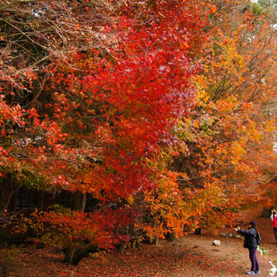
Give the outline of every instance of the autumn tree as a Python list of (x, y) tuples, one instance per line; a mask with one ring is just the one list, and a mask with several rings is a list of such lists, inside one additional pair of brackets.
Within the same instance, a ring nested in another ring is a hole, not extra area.
[(112, 20), (106, 12), (107, 9), (111, 11), (115, 10), (119, 2), (113, 5), (104, 1), (94, 2), (85, 1), (81, 4), (73, 1), (2, 1), (0, 5), (1, 17), (0, 21), (1, 41), (1, 83), (0, 87), (1, 93), (0, 107), (1, 111), (1, 174), (12, 172), (28, 180), (32, 174), (35, 178), (43, 176), (41, 172), (36, 171), (32, 161), (40, 158), (41, 154), (40, 147), (47, 144), (45, 140), (45, 134), (54, 134), (50, 126), (40, 126), (41, 120), (45, 119), (45, 104), (49, 99), (49, 95), (45, 94), (45, 87), (51, 75), (48, 68), (54, 58), (65, 59), (74, 49), (85, 50), (90, 49), (92, 45), (96, 48), (101, 45), (102, 49), (109, 38), (102, 38), (99, 28)]
[(242, 203), (258, 201), (259, 197), (259, 187), (265, 180), (269, 180), (267, 176), (268, 161), (275, 163), (276, 159), (273, 148), (276, 120), (276, 112), (273, 108), (276, 100), (276, 81), (273, 76), (276, 66), (276, 35), (270, 18), (263, 13), (257, 14), (251, 5), (247, 2), (235, 3), (231, 1), (221, 2), (214, 1), (216, 9), (214, 14), (211, 18), (211, 24), (209, 28), (210, 40), (206, 46), (206, 52), (203, 58), (203, 69), (195, 80), (198, 93), (198, 98), (196, 108), (190, 116), (186, 116), (180, 123), (180, 136), (184, 143), (180, 151), (180, 155), (176, 156), (172, 165), (180, 173), (179, 182), (187, 197), (188, 202), (196, 201), (198, 207), (196, 216), (191, 218), (196, 224), (213, 229), (232, 222), (231, 212), (240, 207)]
[[(197, 57), (206, 38), (204, 30), (210, 6), (197, 1), (175, 1), (104, 2), (86, 1), (82, 2), (64, 1), (44, 2), (15, 1), (2, 6), (4, 17), (0, 28), (11, 38), (2, 37), (6, 48), (12, 58), (4, 60), (2, 84), (2, 139), (7, 141), (2, 147), (3, 165), (3, 174), (9, 169), (16, 170), (18, 176), (26, 171), (43, 178), (44, 189), (68, 190), (76, 195), (71, 211), (59, 208), (44, 214), (33, 214), (40, 224), (31, 225), (44, 234), (45, 240), (65, 249), (65, 261), (75, 263), (88, 252), (111, 247), (121, 242), (128, 242), (132, 235), (131, 228), (140, 229), (148, 233), (163, 236), (166, 231), (180, 231), (187, 217), (181, 204), (182, 195), (175, 182), (175, 176), (166, 167), (165, 161), (168, 155), (162, 150), (172, 148), (178, 142), (174, 128), (177, 120), (184, 115), (193, 104), (195, 96), (191, 83), (192, 78), (198, 71), (200, 67)], [(84, 213), (85, 196), (88, 192), (97, 202), (97, 206), (89, 213)], [(55, 239), (54, 232), (63, 236), (60, 246)], [(8, 130), (8, 121), (12, 128)], [(12, 75), (8, 70), (12, 67)]]

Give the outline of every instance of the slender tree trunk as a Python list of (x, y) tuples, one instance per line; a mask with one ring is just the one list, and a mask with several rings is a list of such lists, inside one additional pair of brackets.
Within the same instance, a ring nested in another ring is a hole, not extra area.
[[(84, 244), (83, 248), (82, 246), (77, 248), (67, 248), (63, 250), (65, 254), (64, 258), (64, 262), (67, 263), (71, 264), (76, 265), (85, 257), (90, 253), (93, 252), (97, 252), (98, 250), (93, 246), (88, 243), (83, 242)], [(71, 209), (75, 211), (80, 211), (84, 212), (85, 211), (86, 203), (86, 193), (83, 193), (79, 191), (77, 191), (72, 195), (71, 202)]]
[(83, 193), (79, 191), (77, 191), (72, 195), (71, 204), (71, 209), (77, 211), (85, 211), (86, 201), (86, 193)]
[(264, 207), (261, 215), (262, 218), (269, 218), (271, 215), (271, 209), (265, 208)]

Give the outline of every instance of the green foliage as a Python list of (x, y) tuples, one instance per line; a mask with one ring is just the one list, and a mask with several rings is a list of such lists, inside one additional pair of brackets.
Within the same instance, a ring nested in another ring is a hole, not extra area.
[(276, 267), (277, 265), (277, 259), (274, 259), (273, 262)]
[(258, 246), (258, 249), (261, 250), (263, 255), (268, 256), (269, 255), (267, 251), (264, 247)]
[(265, 10), (263, 6), (261, 4), (257, 3), (253, 3), (250, 7), (251, 10), (253, 14), (259, 16), (263, 14)]

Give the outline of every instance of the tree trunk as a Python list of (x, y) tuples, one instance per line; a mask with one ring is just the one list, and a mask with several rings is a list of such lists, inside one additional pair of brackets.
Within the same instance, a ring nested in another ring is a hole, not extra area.
[(83, 193), (79, 191), (77, 191), (72, 195), (71, 204), (71, 209), (76, 211), (80, 211), (84, 212), (85, 211), (86, 201), (86, 193)]
[[(75, 248), (69, 248), (63, 249), (64, 254), (65, 254), (64, 258), (64, 262), (69, 264), (76, 265), (80, 262), (82, 258), (86, 257), (89, 253), (99, 251), (93, 246), (89, 245), (89, 242), (86, 246), (85, 242), (83, 247)], [(71, 202), (71, 209), (75, 211), (80, 211), (84, 212), (85, 211), (86, 201), (86, 193), (83, 193), (79, 191), (77, 191), (72, 195)]]
[(63, 261), (66, 263), (74, 265), (78, 265), (79, 262), (90, 253), (95, 253), (99, 251), (99, 249), (94, 246), (89, 245), (81, 248), (73, 249), (64, 249), (65, 256)]
[(194, 232), (194, 234), (199, 235), (201, 235), (201, 228), (199, 227), (200, 228), (196, 228)]
[(271, 209), (265, 208), (264, 207), (261, 215), (262, 218), (269, 218), (271, 215)]
[(166, 240), (169, 241), (175, 241), (176, 239), (175, 233), (173, 232), (168, 232), (166, 235)]

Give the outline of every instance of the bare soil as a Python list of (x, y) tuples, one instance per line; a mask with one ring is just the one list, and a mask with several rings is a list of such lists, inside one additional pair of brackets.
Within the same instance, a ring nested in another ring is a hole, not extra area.
[[(246, 273), (250, 268), (250, 262), (247, 249), (243, 248), (243, 239), (240, 237), (236, 237), (236, 232), (230, 228), (226, 228), (219, 231), (219, 234), (228, 234), (227, 238), (222, 235), (214, 236), (204, 229), (201, 235), (196, 235), (192, 233), (187, 234), (184, 238), (172, 242), (164, 241), (160, 241), (158, 245), (143, 244), (140, 250), (127, 249), (122, 253), (115, 252), (107, 253), (101, 253), (92, 257), (88, 257), (82, 260), (80, 264), (71, 270), (71, 266), (62, 263), (63, 254), (48, 248), (38, 249), (28, 247), (19, 249), (15, 248), (4, 248), (0, 249), (0, 277), (8, 277), (6, 276), (14, 277), (46, 277), (75, 276), (73, 277), (111, 276), (116, 277), (131, 276), (152, 277), (150, 276), (171, 277), (192, 277), (201, 276), (205, 277), (224, 276), (230, 277), (241, 276), (247, 276)], [(262, 255), (258, 250), (257, 255), (260, 265), (261, 276), (276, 276), (270, 273), (277, 258), (277, 246), (274, 239), (271, 220), (268, 218), (260, 218), (261, 212), (260, 208), (255, 210), (250, 210), (241, 214), (241, 219), (246, 224), (240, 227), (246, 230), (248, 221), (257, 220), (257, 228), (261, 235), (262, 239), (261, 247), (267, 251), (268, 255)], [(220, 240), (220, 246), (213, 246), (213, 240)]]

